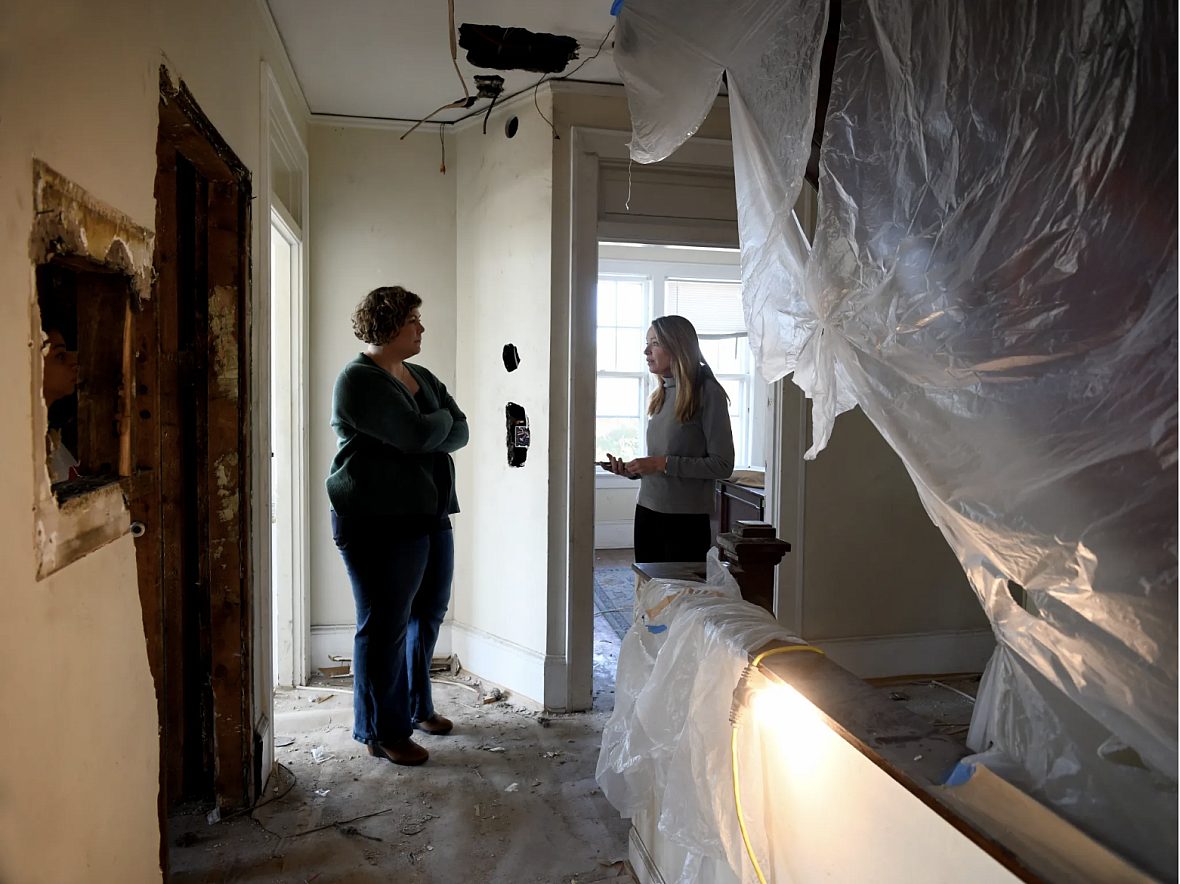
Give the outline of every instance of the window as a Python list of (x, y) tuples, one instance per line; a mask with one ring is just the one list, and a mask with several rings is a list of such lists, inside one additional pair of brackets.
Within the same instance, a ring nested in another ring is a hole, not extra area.
[[(730, 398), (729, 410), (738, 467), (763, 465), (762, 440), (766, 418), (766, 387), (756, 371), (745, 328), (740, 275), (736, 252), (717, 254), (715, 250), (675, 250), (665, 247), (604, 245), (598, 283), (597, 352), (596, 460), (603, 461), (607, 452), (626, 459), (646, 455), (647, 402), (653, 386), (643, 356), (647, 329), (656, 315), (682, 314), (696, 326), (703, 354)], [(637, 261), (606, 256), (634, 252)]]
[(744, 321), (741, 283), (736, 281), (668, 278), (665, 282), (664, 314), (679, 314), (689, 319), (697, 330), (703, 356), (714, 372), (729, 397), (729, 412), (738, 466), (751, 465), (752, 448), (756, 448), (752, 425), (752, 392), (755, 370)]
[(628, 460), (642, 455), (643, 450), (648, 378), (643, 352), (647, 327), (650, 323), (649, 296), (650, 280), (644, 276), (600, 275), (597, 296), (597, 364), (596, 460), (605, 461), (607, 452)]

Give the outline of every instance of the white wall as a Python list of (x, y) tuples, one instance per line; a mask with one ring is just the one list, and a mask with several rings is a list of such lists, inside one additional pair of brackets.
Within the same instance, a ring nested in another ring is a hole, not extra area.
[[(136, 0), (113, 0), (105, 4), (67, 0), (53, 4), (6, 4), (0, 36), (0, 116), (5, 130), (0, 147), (0, 369), (7, 381), (0, 389), (0, 408), (7, 417), (0, 427), (0, 557), (7, 608), (0, 622), (0, 668), (10, 674), (0, 709), (0, 731), (5, 734), (5, 763), (0, 766), (0, 880), (25, 882), (160, 881), (157, 800), (159, 766), (156, 701), (146, 653), (132, 539), (128, 535), (39, 582), (35, 578), (32, 513), (35, 448), (31, 409), (42, 407), (34, 390), (33, 291), (28, 244), (32, 218), (32, 160), (37, 157), (146, 228), (155, 228), (154, 184), (160, 63), (185, 82), (206, 114), (248, 168), (257, 170), (260, 138), (259, 64), (266, 58), (275, 69), (292, 108), (303, 106), (296, 86), (284, 76), (285, 60), (256, 4), (222, 0), (183, 5)], [(267, 246), (266, 223), (254, 218), (253, 255)]]
[[(464, 666), (537, 702), (545, 702), (547, 602), (550, 375), (550, 298), (553, 135), (530, 101), (510, 103), (492, 115), (486, 137), (477, 125), (457, 134), (457, 400), (468, 415), (472, 440), (457, 456), (457, 493), (463, 514), (457, 522), (457, 553), (452, 643)], [(507, 464), (505, 406), (510, 400), (525, 407), (531, 430), (531, 447), (525, 466), (511, 469)], [(512, 374), (503, 367), (502, 346), (515, 343), (522, 361)], [(512, 140), (504, 135), (505, 120), (516, 115), (520, 128)], [(538, 99), (547, 117), (551, 115), (551, 97), (543, 92)]]
[(310, 128), (311, 270), (310, 296), (311, 582), (312, 668), (327, 664), (327, 653), (351, 654), (355, 612), (350, 585), (341, 558), (332, 541), (328, 498), (323, 484), (336, 449), (336, 437), (330, 426), (332, 391), (338, 372), (364, 348), (351, 331), (351, 314), (367, 291), (382, 285), (403, 285), (423, 298), (424, 347), (416, 362), (428, 367), (456, 394), (456, 239), (455, 190), (460, 167), (452, 134), (447, 136), (447, 173), (440, 173), (440, 147), (437, 127), (425, 127), (401, 141), (401, 131), (354, 127), (345, 128), (314, 125)]

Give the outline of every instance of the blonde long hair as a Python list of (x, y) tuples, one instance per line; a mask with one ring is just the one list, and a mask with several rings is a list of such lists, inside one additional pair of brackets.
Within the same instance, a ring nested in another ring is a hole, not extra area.
[[(709, 380), (716, 382), (714, 374), (702, 355), (696, 330), (689, 320), (679, 315), (668, 315), (654, 319), (652, 323), (659, 345), (670, 354), (672, 375), (676, 382), (675, 416), (682, 424), (694, 418), (702, 409), (705, 390)], [(665, 400), (665, 389), (661, 378), (651, 396), (649, 403), (649, 415), (654, 416), (662, 410)], [(728, 404), (729, 396), (722, 390)]]

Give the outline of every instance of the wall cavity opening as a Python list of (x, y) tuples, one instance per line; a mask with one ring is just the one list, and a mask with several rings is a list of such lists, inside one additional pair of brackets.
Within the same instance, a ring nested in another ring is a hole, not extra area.
[(132, 468), (136, 439), (134, 423), (136, 381), (135, 319), (150, 291), (153, 234), (95, 199), (39, 161), (34, 164), (34, 217), (30, 239), (30, 259), (35, 269), (35, 310), (32, 318), (35, 522), (35, 541), (39, 580), (130, 531), (130, 520), (125, 498), (135, 479)]
[(507, 439), (507, 449), (508, 463), (510, 467), (522, 467), (527, 459), (527, 451), (530, 445), (530, 432), (527, 416), (523, 407), (510, 401), (506, 407)]
[(519, 367), (520, 361), (519, 353), (514, 344), (509, 343), (504, 345), (502, 358), (507, 371), (511, 372), (515, 370)]
[(513, 116), (505, 123), (505, 136), (510, 139), (516, 136), (519, 126), (519, 122), (517, 117)]

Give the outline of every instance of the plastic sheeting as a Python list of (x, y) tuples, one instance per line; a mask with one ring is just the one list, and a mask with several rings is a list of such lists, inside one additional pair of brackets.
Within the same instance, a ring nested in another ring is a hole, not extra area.
[[(720, 69), (728, 72), (747, 320), (757, 359), (769, 381), (789, 373), (813, 401), (813, 457), (825, 446), (837, 414), (859, 405), (901, 457), (931, 516), (961, 560), (1000, 641), (971, 730), (973, 748), (996, 747), (1020, 762), (1035, 795), (1139, 861), (1175, 879), (1175, 835), (1158, 845), (1130, 844), (1122, 830), (1156, 819), (1175, 832), (1177, 759), (1177, 408), (1176, 11), (1173, 4), (1111, 0), (909, 2), (845, 1), (821, 158), (819, 226), (811, 250), (790, 213), (802, 182), (826, 1), (774, 0), (728, 7), (692, 0), (627, 0), (620, 13), (616, 58), (632, 107), (635, 160), (660, 160), (692, 134), (710, 105)], [(1024, 586), (1029, 602), (1017, 604), (1008, 581)]]
[[(627, 818), (651, 810), (659, 813), (658, 830), (687, 852), (686, 864), (668, 884), (714, 884), (720, 869), (733, 870), (745, 880), (755, 880), (739, 830), (732, 789), (720, 784), (732, 783), (729, 715), (735, 687), (751, 653), (774, 640), (797, 642), (767, 611), (742, 600), (736, 582), (719, 563), (716, 548), (710, 554), (707, 584), (656, 580), (647, 581), (636, 598), (635, 623), (624, 638), (619, 657), (613, 713), (605, 729), (596, 777), (609, 801)], [(752, 844), (764, 867), (769, 867), (762, 802), (749, 799), (744, 813)], [(739, 765), (748, 783), (759, 783), (762, 770), (761, 739), (739, 740)]]

